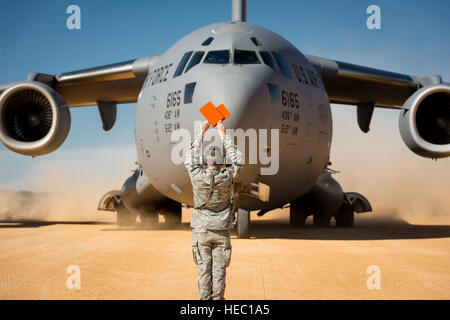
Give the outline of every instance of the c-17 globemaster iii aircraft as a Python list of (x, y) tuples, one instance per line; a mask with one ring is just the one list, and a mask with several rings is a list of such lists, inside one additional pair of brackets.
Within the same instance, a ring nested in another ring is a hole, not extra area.
[[(98, 106), (104, 130), (109, 131), (115, 123), (117, 104), (137, 102), (135, 129), (138, 168), (126, 181), (120, 191), (109, 191), (100, 201), (99, 210), (117, 211), (118, 225), (134, 223), (138, 214), (142, 221), (156, 222), (161, 213), (169, 223), (181, 223), (181, 204), (193, 205), (192, 189), (188, 174), (183, 164), (171, 161), (172, 144), (171, 135), (175, 130), (183, 128), (194, 134), (194, 122), (204, 119), (199, 109), (210, 100), (216, 106), (223, 104), (232, 115), (224, 121), (228, 128), (279, 130), (279, 168), (276, 174), (260, 175), (261, 164), (245, 164), (236, 184), (235, 207), (237, 214), (237, 235), (242, 238), (249, 237), (250, 210), (260, 210), (259, 215), (290, 204), (290, 225), (303, 226), (308, 215), (312, 215), (315, 226), (328, 226), (332, 217), (340, 227), (352, 227), (355, 213), (371, 211), (370, 202), (363, 196), (354, 192), (344, 192), (337, 181), (331, 177), (332, 170), (328, 168), (332, 133), (332, 119), (330, 103), (356, 105), (358, 125), (363, 132), (368, 132), (374, 107), (399, 109), (399, 129), (405, 144), (420, 156), (437, 159), (450, 156), (450, 86), (438, 76), (415, 77), (303, 54), (288, 41), (270, 30), (246, 22), (246, 0), (232, 0), (232, 21), (211, 24), (190, 33), (161, 54), (99, 67), (54, 75), (30, 73), (27, 80), (0, 85), (0, 140), (10, 150), (27, 156), (40, 156), (55, 151), (64, 141), (70, 129), (70, 108), (82, 106)], [(270, 154), (272, 140), (264, 149)]]

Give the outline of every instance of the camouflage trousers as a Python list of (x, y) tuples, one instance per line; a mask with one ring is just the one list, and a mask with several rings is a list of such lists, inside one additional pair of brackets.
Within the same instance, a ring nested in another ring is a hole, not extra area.
[(229, 265), (231, 260), (231, 251), (230, 230), (202, 230), (194, 229), (192, 235), (192, 248), (194, 261), (198, 266), (198, 287), (201, 300), (224, 300), (226, 269)]

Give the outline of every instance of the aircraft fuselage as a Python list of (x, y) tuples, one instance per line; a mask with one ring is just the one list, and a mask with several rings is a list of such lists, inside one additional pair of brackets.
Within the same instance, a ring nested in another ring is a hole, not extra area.
[[(262, 175), (260, 169), (269, 165), (249, 164), (247, 158), (237, 182), (244, 184), (261, 182), (271, 187), (270, 200), (265, 202), (249, 197), (241, 197), (240, 204), (252, 210), (273, 208), (284, 204), (308, 192), (313, 186), (328, 163), (332, 133), (332, 120), (330, 106), (322, 81), (314, 68), (298, 49), (282, 37), (262, 27), (243, 22), (213, 24), (194, 31), (177, 42), (162, 55), (152, 67), (140, 93), (137, 105), (135, 124), (135, 133), (138, 161), (143, 173), (136, 184), (138, 192), (150, 184), (166, 197), (189, 205), (193, 204), (192, 187), (187, 171), (182, 163), (176, 164), (170, 159), (174, 143), (170, 138), (175, 130), (185, 129), (194, 135), (194, 122), (205, 120), (199, 109), (210, 100), (216, 107), (223, 103), (232, 115), (224, 121), (228, 128), (248, 130), (252, 128), (256, 130), (263, 129), (279, 129), (279, 161), (277, 174)], [(274, 153), (274, 140), (267, 146), (259, 146)], [(213, 38), (209, 44), (201, 45), (209, 38)]]

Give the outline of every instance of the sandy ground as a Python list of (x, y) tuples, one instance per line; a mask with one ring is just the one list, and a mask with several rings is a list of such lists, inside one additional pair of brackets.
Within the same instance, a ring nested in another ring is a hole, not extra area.
[[(226, 299), (450, 299), (450, 224), (410, 224), (403, 220), (391, 218), (377, 218), (372, 215), (357, 219), (358, 226), (354, 229), (320, 228), (307, 227), (298, 229), (290, 228), (287, 223), (286, 210), (270, 215), (279, 219), (253, 217), (252, 238), (247, 240), (239, 239), (234, 235), (232, 241), (233, 250), (232, 261), (227, 274)], [(198, 299), (196, 269), (192, 259), (188, 210), (183, 215), (183, 224), (178, 230), (170, 230), (163, 227), (156, 229), (142, 229), (138, 223), (135, 227), (118, 228), (109, 217), (103, 221), (29, 221), (0, 223), (0, 299)], [(70, 265), (79, 265), (81, 273), (81, 290), (68, 290), (66, 283), (69, 274), (65, 272)], [(381, 289), (369, 290), (366, 283), (369, 276), (366, 272), (369, 265), (378, 265), (381, 271)]]

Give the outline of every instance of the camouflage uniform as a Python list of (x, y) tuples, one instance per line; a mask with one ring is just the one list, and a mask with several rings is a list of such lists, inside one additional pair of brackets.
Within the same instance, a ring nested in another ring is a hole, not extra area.
[(204, 170), (202, 167), (201, 152), (202, 136), (200, 135), (194, 138), (186, 158), (185, 164), (192, 182), (194, 197), (194, 209), (190, 224), (193, 229), (192, 246), (194, 262), (198, 265), (198, 283), (201, 300), (217, 299), (224, 299), (226, 267), (231, 263), (231, 251), (230, 232), (234, 217), (232, 210), (231, 197), (233, 182), (241, 168), (240, 161), (240, 154), (229, 135), (224, 135), (223, 142), (227, 156), (232, 162), (232, 166), (220, 168), (210, 167)]

